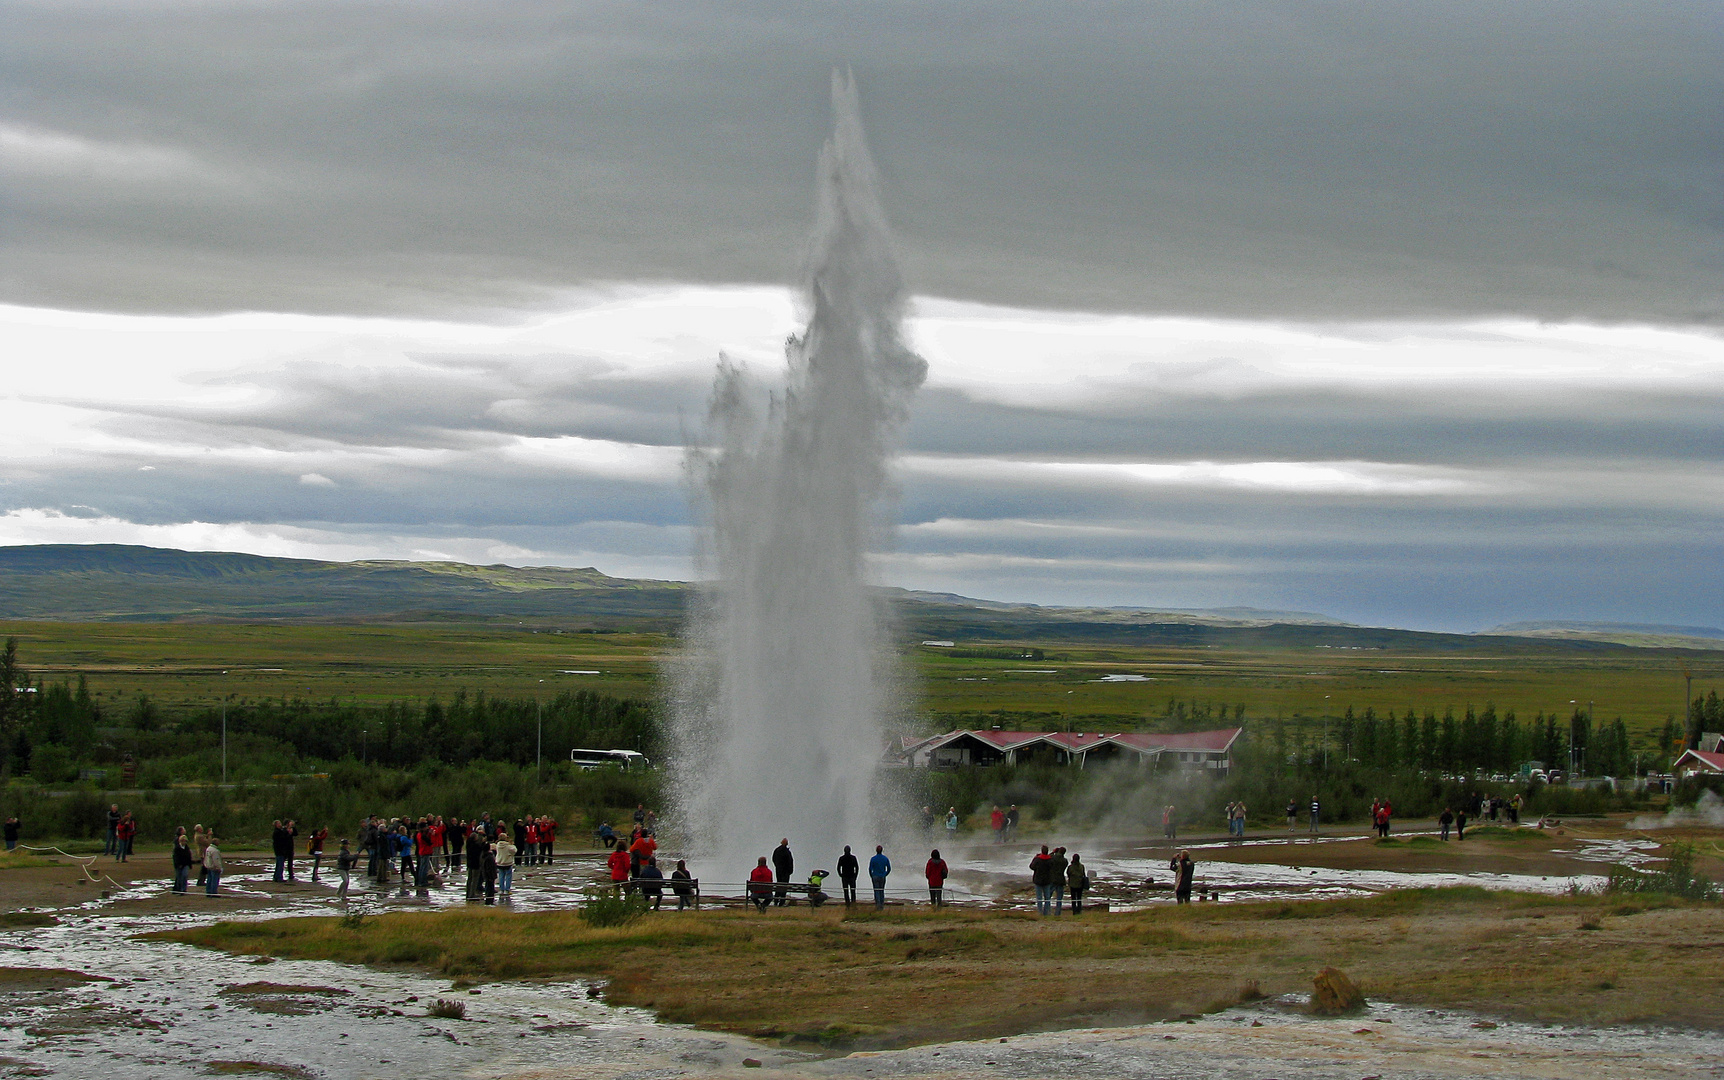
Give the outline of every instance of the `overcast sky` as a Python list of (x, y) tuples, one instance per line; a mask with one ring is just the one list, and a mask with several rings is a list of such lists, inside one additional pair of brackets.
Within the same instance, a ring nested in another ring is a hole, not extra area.
[(692, 535), (679, 466), (722, 349), (771, 382), (789, 332), (833, 65), (852, 66), (915, 303), (912, 337), (931, 365), (898, 462), (897, 538), (877, 569), (887, 583), (1049, 603), (1300, 608), (1385, 625), (1468, 630), (1530, 617), (1724, 624), (1724, 20), (1711, 4), (1472, 4), (554, 3), (12, 3), (0, 16), (0, 543), (117, 541), (295, 555), (590, 564), (617, 575), (688, 576)]

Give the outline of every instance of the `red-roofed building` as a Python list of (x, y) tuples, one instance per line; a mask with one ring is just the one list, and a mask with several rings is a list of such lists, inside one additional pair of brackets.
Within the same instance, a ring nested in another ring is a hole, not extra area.
[(1689, 750), (1683, 753), (1672, 766), (1673, 773), (1680, 777), (1687, 777), (1697, 775), (1724, 775), (1724, 753)]
[(1084, 766), (1105, 761), (1125, 760), (1140, 765), (1169, 765), (1189, 769), (1214, 770), (1224, 774), (1231, 766), (1230, 749), (1242, 732), (1239, 728), (1187, 733), (1112, 733), (1005, 731), (995, 729), (954, 731), (915, 742), (900, 739), (901, 760), (915, 767), (948, 769), (1039, 761)]

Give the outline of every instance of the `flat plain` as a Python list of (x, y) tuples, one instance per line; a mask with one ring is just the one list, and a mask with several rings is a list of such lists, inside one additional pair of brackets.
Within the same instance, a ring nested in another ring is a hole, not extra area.
[[(1724, 682), (1724, 655), (1664, 649), (1574, 649), (1563, 643), (1485, 639), (1468, 649), (1122, 645), (997, 639), (964, 642), (963, 652), (996, 654), (1039, 648), (1041, 659), (970, 655), (902, 642), (906, 722), (1126, 728), (1163, 720), (1171, 702), (1211, 709), (1201, 724), (1219, 726), (1218, 710), (1244, 707), (1246, 718), (1340, 716), (1348, 707), (1443, 712), (1493, 704), (1522, 718), (1589, 708), (1600, 721), (1622, 717), (1637, 738), (1647, 738), (1682, 707), (1685, 670), (1694, 675), (1697, 694)], [(169, 711), (212, 706), (223, 699), (337, 698), (368, 702), (470, 693), (531, 698), (584, 688), (644, 700), (658, 696), (660, 675), (678, 643), (663, 633), (583, 632), (531, 625), (300, 625), (280, 623), (120, 623), (0, 622), (0, 637), (17, 637), (23, 666), (42, 679), (87, 677), (99, 701), (116, 702), (145, 693)]]

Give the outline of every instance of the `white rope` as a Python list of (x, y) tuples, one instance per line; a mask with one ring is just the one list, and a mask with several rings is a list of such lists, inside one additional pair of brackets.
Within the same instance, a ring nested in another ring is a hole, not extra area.
[(41, 847), (20, 843), (18, 846), (30, 851), (41, 852), (54, 852), (77, 863), (88, 881), (99, 883), (103, 878), (117, 888), (124, 888), (125, 886), (104, 872), (100, 877), (91, 872), (91, 866), (103, 856), (98, 855), (82, 856), (67, 852), (55, 846)]

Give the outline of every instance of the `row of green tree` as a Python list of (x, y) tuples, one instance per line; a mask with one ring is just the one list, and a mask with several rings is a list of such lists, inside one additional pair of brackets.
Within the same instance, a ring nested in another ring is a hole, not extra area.
[(563, 759), (572, 748), (633, 749), (655, 757), (659, 746), (658, 710), (652, 703), (589, 691), (564, 692), (546, 701), (457, 692), (450, 700), (367, 702), (351, 700), (249, 700), (171, 711), (140, 695), (116, 717), (95, 702), (85, 679), (35, 683), (19, 665), (15, 643), (9, 641), (0, 653), (0, 745), (4, 775), (30, 774), (49, 783), (75, 778), (82, 767), (113, 765), (129, 756), (135, 761), (172, 759), (181, 763), (174, 779), (207, 778), (220, 772), (219, 750), (224, 729), (234, 755), (266, 761), (279, 772), (300, 764), (354, 759), (366, 764), (404, 768), (427, 762), (456, 766), (482, 761), (527, 765)]
[(1511, 774), (1530, 761), (1582, 775), (1625, 776), (1669, 763), (1673, 724), (1667, 723), (1660, 745), (1636, 752), (1621, 717), (1595, 725), (1586, 711), (1577, 709), (1564, 719), (1559, 713), (1542, 711), (1525, 723), (1511, 709), (1500, 714), (1488, 703), (1480, 710), (1468, 705), (1458, 717), (1454, 710), (1396, 713), (1391, 709), (1380, 715), (1371, 706), (1356, 714), (1351, 706), (1334, 722), (1305, 717), (1269, 722), (1270, 736), (1280, 759), (1313, 768), (1349, 762), (1384, 771), (1405, 770), (1446, 774)]

